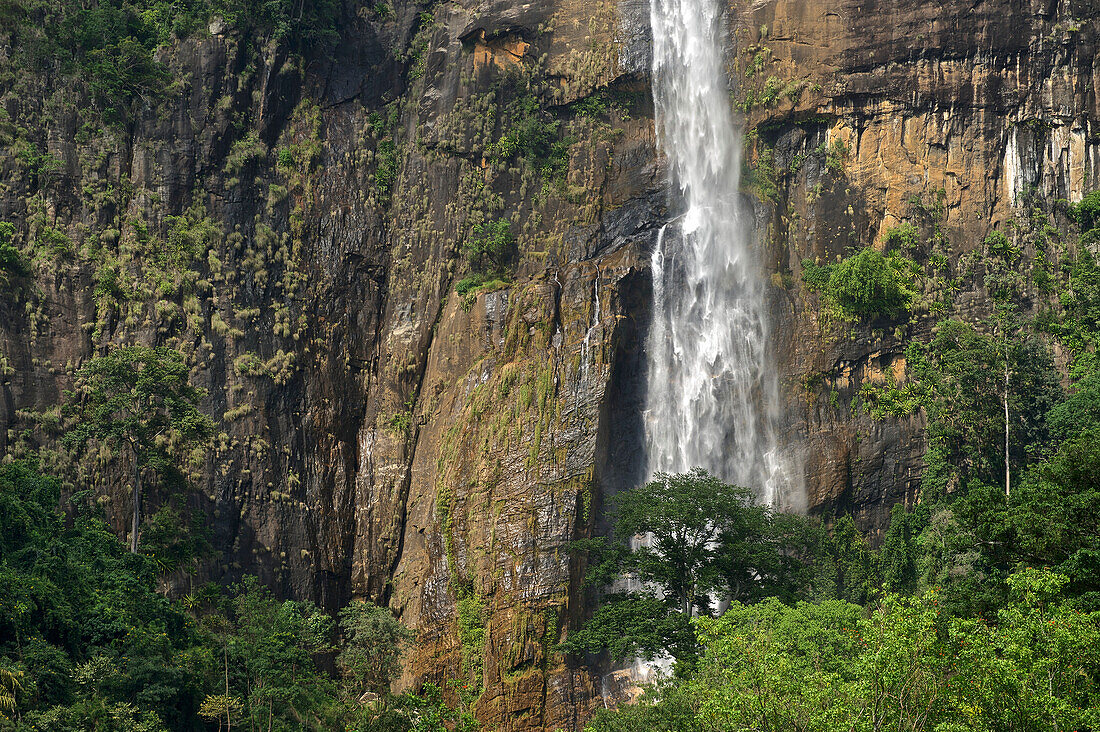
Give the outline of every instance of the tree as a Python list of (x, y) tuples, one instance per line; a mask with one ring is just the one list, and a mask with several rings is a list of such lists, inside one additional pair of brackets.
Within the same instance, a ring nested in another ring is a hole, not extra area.
[(861, 317), (871, 317), (885, 315), (893, 317), (910, 309), (918, 293), (914, 282), (921, 269), (911, 260), (896, 254), (885, 256), (873, 248), (867, 247), (835, 264), (831, 272), (828, 285), (828, 292), (845, 312)]
[(371, 692), (380, 695), (387, 693), (391, 684), (401, 673), (401, 658), (404, 650), (403, 646), (413, 640), (413, 634), (395, 618), (389, 610), (369, 602), (356, 600), (340, 611), (340, 626), (345, 644), (335, 660), (353, 690), (360, 693)]
[(839, 599), (861, 604), (868, 602), (875, 593), (877, 586), (875, 580), (875, 555), (867, 540), (858, 530), (851, 516), (846, 513), (835, 521), (828, 541), (825, 546), (825, 557), (833, 573), (834, 585), (832, 595)]
[(90, 360), (76, 372), (76, 392), (70, 392), (66, 411), (76, 422), (65, 436), (64, 443), (73, 448), (83, 449), (92, 440), (128, 450), (132, 474), (133, 506), (130, 551), (137, 553), (140, 533), (143, 471), (149, 470), (159, 475), (178, 464), (185, 455), (201, 449), (213, 435), (213, 421), (197, 407), (205, 391), (191, 385), (188, 380), (188, 368), (180, 354), (163, 347), (128, 346)]
[(271, 729), (276, 719), (295, 718), (316, 705), (314, 698), (328, 696), (327, 681), (319, 673), (313, 658), (317, 654), (332, 650), (329, 641), (332, 629), (332, 619), (310, 603), (291, 601), (278, 602), (253, 576), (247, 576), (240, 586), (232, 607), (235, 618), (235, 631), (229, 638), (229, 658), (244, 678), (246, 694), (245, 702), (250, 720), (261, 728)]
[[(929, 446), (923, 483), (926, 499), (957, 490), (964, 493), (971, 483), (1006, 484), (1006, 478), (1014, 468), (1018, 472), (1046, 441), (1046, 414), (1062, 395), (1048, 347), (1021, 325), (1008, 341), (1005, 358), (1006, 320), (996, 324), (998, 337), (989, 336), (958, 320), (940, 321), (932, 341), (927, 346), (914, 342), (906, 352), (916, 386), (926, 397)], [(1010, 363), (1007, 392), (1005, 388), (1005, 363)], [(1005, 420), (1005, 403), (1009, 406), (1010, 421)], [(1005, 435), (1010, 436), (1006, 453)]]
[(905, 730), (909, 732), (948, 732), (956, 730), (1000, 730), (1018, 732), (1096, 729), (1100, 714), (1100, 616), (1081, 613), (1057, 598), (1068, 578), (1048, 571), (1026, 569), (1007, 578), (1012, 592), (993, 623), (982, 618), (949, 618), (942, 613), (937, 592), (910, 599), (888, 594), (872, 609), (836, 600), (787, 606), (773, 599), (747, 606), (735, 603), (720, 617), (693, 620), (703, 652), (694, 675), (668, 682), (639, 707), (601, 713), (588, 728), (591, 732), (782, 730), (829, 732), (836, 730)]
[(608, 651), (620, 661), (633, 654), (652, 659), (666, 652), (689, 663), (695, 648), (688, 620), (696, 613), (709, 614), (715, 601), (758, 598), (772, 594), (795, 595), (808, 584), (802, 551), (810, 545), (804, 519), (774, 513), (770, 507), (757, 503), (749, 489), (726, 484), (698, 467), (687, 473), (673, 475), (658, 473), (648, 484), (616, 495), (609, 515), (613, 529), (610, 541), (578, 542), (576, 548), (590, 550), (594, 561), (587, 578), (592, 585), (607, 586), (625, 578), (634, 590), (609, 594), (588, 623), (565, 640), (563, 648), (572, 653)]
[(890, 592), (901, 592), (914, 590), (916, 575), (915, 551), (908, 513), (900, 502), (891, 508), (890, 523), (883, 540), (879, 555), (883, 588)]
[(499, 273), (503, 271), (515, 248), (515, 238), (511, 231), (509, 222), (505, 219), (498, 219), (494, 221), (480, 223), (475, 226), (462, 246), (463, 251), (472, 269), (476, 272), (484, 272)]
[(191, 729), (197, 702), (193, 695), (203, 676), (202, 654), (188, 619), (179, 607), (156, 592), (156, 575), (152, 560), (133, 553), (108, 529), (97, 507), (75, 497), (65, 514), (61, 511), (62, 481), (40, 474), (34, 464), (18, 461), (0, 466), (0, 666), (21, 674), (20, 713), (25, 729), (84, 730)]

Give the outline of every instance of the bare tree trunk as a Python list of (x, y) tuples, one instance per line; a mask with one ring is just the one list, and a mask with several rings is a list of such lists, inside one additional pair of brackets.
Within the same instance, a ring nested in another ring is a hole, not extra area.
[(140, 469), (136, 452), (134, 450), (133, 479), (133, 515), (132, 520), (131, 553), (137, 554), (138, 550), (141, 502)]
[(1011, 484), (1010, 469), (1009, 442), (1009, 432), (1010, 428), (1009, 423), (1009, 360), (1007, 330), (1005, 336), (1005, 369), (1004, 376), (1005, 380), (1004, 391), (1005, 446), (1005, 490), (1006, 500), (1010, 497)]

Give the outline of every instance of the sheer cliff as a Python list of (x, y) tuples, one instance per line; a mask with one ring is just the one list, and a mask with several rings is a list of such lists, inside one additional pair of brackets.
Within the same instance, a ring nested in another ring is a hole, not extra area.
[[(0, 298), (0, 451), (12, 455), (54, 443), (59, 399), (81, 361), (121, 343), (165, 344), (184, 353), (221, 433), (182, 497), (163, 487), (152, 503), (180, 502), (207, 522), (219, 558), (199, 570), (202, 577), (228, 581), (254, 572), (284, 595), (311, 598), (334, 610), (356, 595), (389, 604), (419, 636), (405, 683), (465, 678), (478, 715), (492, 730), (577, 729), (600, 699), (600, 678), (553, 648), (586, 611), (582, 564), (567, 543), (599, 531), (606, 496), (640, 479), (645, 337), (651, 299), (649, 254), (667, 217), (664, 165), (656, 150), (649, 80), (649, 7), (637, 0), (486, 2), (345, 4), (337, 38), (301, 52), (276, 34), (249, 30), (219, 18), (156, 51), (168, 71), (161, 88), (136, 94), (124, 109), (105, 109), (88, 77), (22, 60), (28, 34), (8, 24), (0, 60), (0, 219), (11, 222), (29, 271), (9, 276)], [(921, 414), (876, 415), (864, 407), (868, 386), (905, 383), (905, 349), (948, 313), (974, 321), (989, 315), (989, 295), (975, 268), (990, 230), (1009, 230), (1033, 260), (1040, 227), (1049, 241), (1071, 228), (1062, 201), (1078, 201), (1100, 174), (1098, 8), (1084, 0), (903, 3), (896, 0), (760, 0), (728, 8), (731, 102), (747, 122), (744, 188), (768, 268), (767, 296), (779, 367), (786, 436), (803, 452), (808, 511), (852, 510), (874, 531), (896, 502), (917, 500), (926, 440)], [(926, 269), (919, 305), (905, 318), (836, 319), (803, 278), (806, 267), (882, 241), (902, 222), (917, 232), (910, 255)], [(72, 465), (56, 453), (75, 490), (95, 489), (121, 535), (128, 525), (127, 481), (108, 462)], [(466, 253), (490, 231), (507, 231), (504, 277), (478, 277)]]

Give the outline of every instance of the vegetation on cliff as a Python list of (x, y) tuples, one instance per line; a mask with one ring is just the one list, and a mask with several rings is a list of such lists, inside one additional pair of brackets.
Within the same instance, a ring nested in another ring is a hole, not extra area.
[[(110, 531), (95, 503), (83, 492), (63, 501), (61, 481), (41, 474), (33, 464), (17, 462), (0, 466), (0, 693), (0, 730), (48, 732), (158, 732), (209, 729), (319, 730), (440, 732), (474, 727), (469, 713), (446, 706), (440, 689), (429, 684), (419, 694), (389, 695), (390, 683), (401, 674), (401, 656), (412, 635), (386, 610), (357, 600), (342, 611), (338, 623), (311, 603), (277, 599), (252, 576), (234, 587), (203, 585), (172, 601), (157, 591), (163, 567), (147, 552), (134, 554)], [(338, 674), (329, 672), (334, 652)]]

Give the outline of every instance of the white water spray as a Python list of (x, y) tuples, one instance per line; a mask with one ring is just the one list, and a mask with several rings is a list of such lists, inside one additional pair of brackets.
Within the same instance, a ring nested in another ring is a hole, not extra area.
[(753, 489), (762, 500), (782, 507), (797, 503), (796, 486), (776, 438), (779, 409), (777, 373), (768, 355), (768, 333), (762, 268), (752, 247), (752, 219), (740, 201), (741, 131), (732, 114), (728, 82), (723, 66), (724, 20), (717, 0), (650, 0), (653, 47), (653, 89), (659, 146), (667, 157), (671, 184), (671, 208), (680, 215), (663, 229), (652, 257), (654, 315), (648, 342), (648, 403), (645, 420), (648, 472), (683, 472), (698, 466), (727, 481)]

